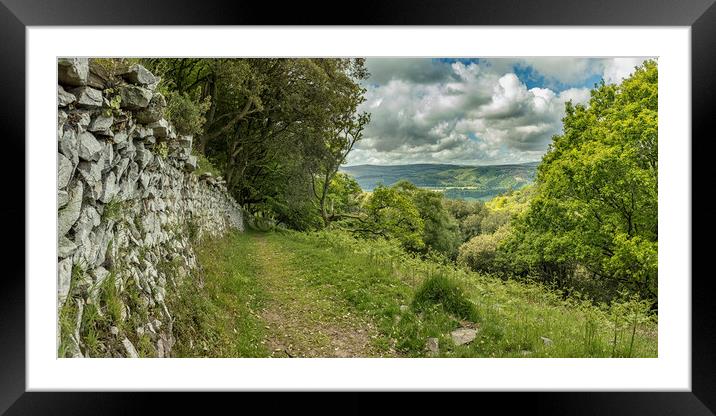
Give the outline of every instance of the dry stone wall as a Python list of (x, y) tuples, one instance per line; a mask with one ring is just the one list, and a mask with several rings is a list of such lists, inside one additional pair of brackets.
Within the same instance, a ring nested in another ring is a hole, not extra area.
[(206, 237), (218, 237), (233, 229), (243, 230), (242, 210), (229, 194), (222, 179), (206, 174), (196, 176), (197, 158), (191, 155), (192, 137), (179, 135), (164, 117), (165, 99), (156, 89), (159, 79), (142, 66), (136, 64), (115, 73), (98, 63), (80, 58), (60, 58), (58, 62), (58, 161), (57, 182), (58, 196), (58, 355), (65, 357), (107, 356), (111, 357), (170, 356), (175, 339), (172, 329), (172, 315), (167, 298), (182, 280), (190, 277), (198, 266), (191, 243)]

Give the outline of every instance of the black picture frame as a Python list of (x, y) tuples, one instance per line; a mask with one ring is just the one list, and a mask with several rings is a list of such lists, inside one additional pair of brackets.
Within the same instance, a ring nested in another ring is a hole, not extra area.
[[(10, 415), (31, 414), (118, 414), (153, 413), (167, 409), (167, 403), (180, 406), (201, 403), (205, 406), (237, 401), (236, 396), (199, 397), (195, 394), (174, 394), (157, 400), (152, 393), (97, 393), (25, 392), (25, 253), (33, 248), (25, 246), (25, 223), (33, 220), (25, 215), (25, 26), (106, 25), (268, 25), (291, 24), (334, 25), (450, 25), (691, 26), (692, 88), (692, 136), (705, 140), (691, 140), (692, 155), (706, 157), (702, 143), (712, 138), (716, 128), (713, 113), (716, 94), (716, 7), (713, 0), (662, 0), (647, 2), (635, 0), (542, 0), (460, 1), (456, 0), (386, 1), (372, 0), (338, 7), (300, 2), (229, 2), (174, 0), (124, 0), (120, 2), (81, 0), (0, 0), (0, 74), (2, 129), (5, 154), (10, 155), (3, 164), (8, 180), (4, 181), (5, 198), (15, 202), (0, 205), (5, 225), (5, 269), (0, 297), (0, 412)], [(708, 288), (711, 275), (692, 273), (692, 386), (690, 392), (479, 393), (475, 399), (485, 411), (496, 403), (500, 411), (554, 414), (707, 415), (716, 413), (716, 315)], [(371, 399), (356, 392), (332, 396), (342, 407), (327, 410), (337, 413), (366, 412), (375, 410)], [(315, 398), (272, 400), (260, 397), (264, 412), (286, 406), (315, 405)], [(453, 400), (434, 400), (427, 396), (411, 400), (425, 411), (432, 407), (444, 410)], [(405, 399), (398, 399), (381, 406), (381, 410), (405, 409)], [(705, 189), (699, 181), (706, 181), (709, 175), (694, 175), (692, 166), (692, 189)], [(709, 246), (692, 244), (692, 260)], [(705, 217), (692, 213), (692, 223)]]

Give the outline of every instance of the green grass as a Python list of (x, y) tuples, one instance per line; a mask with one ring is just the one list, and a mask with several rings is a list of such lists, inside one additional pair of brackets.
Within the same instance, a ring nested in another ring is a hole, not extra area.
[(71, 356), (70, 345), (74, 344), (71, 338), (75, 328), (78, 310), (72, 298), (68, 298), (66, 302), (61, 306), (59, 314), (60, 344), (58, 348), (58, 357), (63, 358)]
[(108, 331), (105, 331), (105, 321), (102, 316), (100, 316), (97, 305), (91, 304), (86, 304), (82, 316), (80, 330), (80, 336), (84, 345), (84, 353), (86, 357), (98, 357), (103, 355), (104, 346), (100, 340), (103, 334), (108, 334)]
[(421, 312), (426, 310), (434, 305), (441, 306), (444, 312), (455, 316), (461, 318), (474, 321), (478, 320), (477, 310), (472, 302), (466, 297), (463, 289), (452, 280), (443, 275), (432, 276), (425, 280), (417, 290), (412, 301), (412, 305), (415, 310)]
[[(169, 305), (175, 316), (174, 328), (178, 343), (174, 348), (175, 356), (262, 357), (271, 354), (266, 345), (279, 326), (283, 342), (293, 342), (291, 353), (330, 356), (335, 338), (368, 326), (370, 350), (354, 350), (374, 356), (422, 357), (427, 355), (425, 345), (428, 338), (438, 337), (441, 357), (657, 357), (657, 319), (648, 314), (648, 305), (633, 299), (598, 306), (577, 297), (564, 298), (562, 294), (536, 284), (507, 281), (420, 259), (407, 254), (392, 242), (359, 240), (339, 231), (308, 233), (284, 231), (267, 233), (233, 233), (222, 239), (201, 242), (197, 257), (203, 268), (203, 287), (196, 277), (186, 279)], [(455, 346), (449, 333), (462, 326), (477, 328), (477, 338), (467, 345)], [(281, 316), (281, 320), (266, 321), (262, 311), (273, 308)], [(335, 330), (329, 337), (326, 329)]]
[(297, 274), (297, 278), (323, 293), (325, 298), (331, 298), (334, 308), (333, 314), (345, 314), (350, 311), (355, 316), (375, 322), (380, 330), (380, 336), (373, 340), (373, 346), (379, 351), (388, 352), (400, 341), (393, 336), (392, 326), (396, 317), (400, 315), (400, 306), (410, 304), (412, 292), (409, 286), (396, 279), (391, 270), (384, 267), (375, 267), (379, 252), (367, 252), (355, 253), (343, 251), (335, 251), (331, 241), (322, 239), (327, 235), (307, 235), (290, 232), (284, 233), (268, 233), (266, 239), (285, 253), (292, 253), (284, 260)]
[(75, 302), (74, 294), (77, 283), (85, 276), (85, 268), (78, 264), (72, 266), (70, 285), (67, 298), (60, 308), (59, 315), (59, 320), (60, 340), (58, 348), (58, 357), (64, 358), (71, 356), (70, 346), (76, 344), (72, 339), (77, 323), (78, 313), (78, 307)]
[[(375, 342), (384, 346), (393, 345), (403, 354), (410, 356), (423, 356), (425, 341), (430, 337), (439, 337), (442, 356), (479, 357), (657, 357), (657, 338), (655, 318), (648, 315), (646, 305), (631, 299), (600, 307), (579, 298), (563, 298), (561, 294), (539, 285), (507, 281), (421, 260), (408, 255), (390, 242), (357, 240), (340, 232), (305, 233), (269, 233), (268, 240), (291, 254), (294, 267), (302, 269), (305, 277), (313, 284), (341, 299), (356, 313), (367, 315), (377, 322), (382, 336)], [(453, 346), (448, 333), (459, 327), (461, 318), (473, 321), (478, 328), (478, 339), (465, 346)], [(414, 308), (401, 311), (399, 306), (412, 304)]]
[(197, 157), (197, 169), (192, 172), (196, 175), (199, 176), (204, 173), (211, 173), (215, 177), (223, 176), (220, 169), (215, 166), (205, 155), (199, 152), (193, 152), (191, 153)]
[(294, 265), (303, 269), (305, 278), (338, 299), (346, 301), (347, 307), (358, 315), (365, 315), (376, 323), (381, 334), (374, 341), (375, 347), (387, 351), (393, 348), (399, 355), (411, 357), (423, 356), (427, 338), (436, 337), (442, 346), (451, 344), (449, 332), (460, 326), (460, 318), (466, 316), (475, 319), (476, 311), (459, 291), (456, 284), (438, 276), (418, 290), (419, 296), (416, 301), (415, 294), (427, 275), (432, 275), (436, 269), (436, 264), (418, 262), (404, 253), (397, 245), (384, 241), (372, 241), (356, 240), (342, 233), (325, 233), (303, 234), (289, 232), (284, 234), (269, 234), (269, 240), (279, 245), (287, 252), (292, 252)]
[[(110, 334), (110, 327), (115, 326), (121, 329), (125, 326), (121, 318), (123, 305), (119, 294), (115, 286), (115, 273), (110, 273), (99, 288), (96, 303), (85, 303), (81, 319), (79, 336), (82, 342), (82, 352), (87, 357), (109, 357), (119, 355), (120, 347), (115, 336)], [(69, 302), (64, 306), (69, 308), (71, 304), (75, 318), (77, 310), (73, 302)]]
[(108, 202), (104, 205), (101, 217), (102, 223), (110, 220), (115, 220), (119, 218), (124, 208), (124, 206), (122, 202), (118, 200), (113, 198)]
[(105, 280), (102, 285), (100, 296), (101, 301), (110, 321), (121, 325), (123, 304), (119, 296), (115, 283), (115, 278), (114, 273), (111, 273)]
[(205, 241), (197, 246), (197, 258), (203, 269), (194, 276), (185, 277), (176, 290), (180, 295), (168, 297), (170, 311), (174, 314), (174, 328), (177, 341), (173, 348), (172, 356), (183, 357), (261, 357), (269, 355), (261, 343), (263, 336), (263, 324), (255, 314), (264, 299), (259, 286), (255, 280), (257, 263), (251, 257), (255, 247), (249, 244), (250, 235), (239, 233), (232, 233), (223, 238)]

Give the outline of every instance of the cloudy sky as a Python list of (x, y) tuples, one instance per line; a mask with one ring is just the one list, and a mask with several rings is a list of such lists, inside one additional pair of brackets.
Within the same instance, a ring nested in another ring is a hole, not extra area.
[(590, 89), (602, 78), (608, 83), (617, 82), (632, 72), (635, 66), (643, 62), (645, 58), (492, 58), (488, 59), (370, 58), (365, 63), (372, 76), (365, 82), (367, 100), (361, 109), (372, 113), (371, 122), (365, 131), (363, 139), (350, 154), (347, 165), (370, 164), (443, 163), (481, 165), (538, 161), (547, 149), (552, 136), (560, 133), (565, 101), (588, 103)]

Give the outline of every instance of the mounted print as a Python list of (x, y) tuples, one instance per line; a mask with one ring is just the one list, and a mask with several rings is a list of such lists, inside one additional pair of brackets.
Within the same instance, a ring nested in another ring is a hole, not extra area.
[(344, 358), (658, 358), (658, 126), (658, 57), (519, 57), (454, 57), (172, 58), (58, 57), (57, 62), (57, 277), (57, 358), (103, 357)]
[[(714, 395), (713, 308), (708, 273), (692, 272), (694, 258), (709, 245), (692, 243), (692, 225), (705, 223), (692, 213), (692, 184), (709, 176), (692, 174), (705, 141), (691, 138), (712, 136), (716, 5), (710, 0), (664, 1), (644, 6), (634, 1), (495, 3), (464, 2), (374, 3), (325, 17), (302, 5), (234, 2), (221, 5), (162, 1), (107, 3), (95, 9), (73, 0), (54, 5), (32, 1), (2, 0), (3, 121), (9, 165), (3, 211), (8, 224), (6, 256), (11, 267), (3, 284), (0, 414), (105, 414), (166, 412), (166, 402), (145, 393), (163, 391), (473, 391), (483, 406), (492, 400), (508, 413), (579, 414), (712, 414)], [(340, 410), (375, 409), (367, 396), (340, 395)], [(178, 406), (220, 403), (181, 393), (171, 401)], [(262, 408), (300, 407), (296, 400), (264, 400)], [(421, 408), (449, 406), (453, 402), (420, 399)]]

